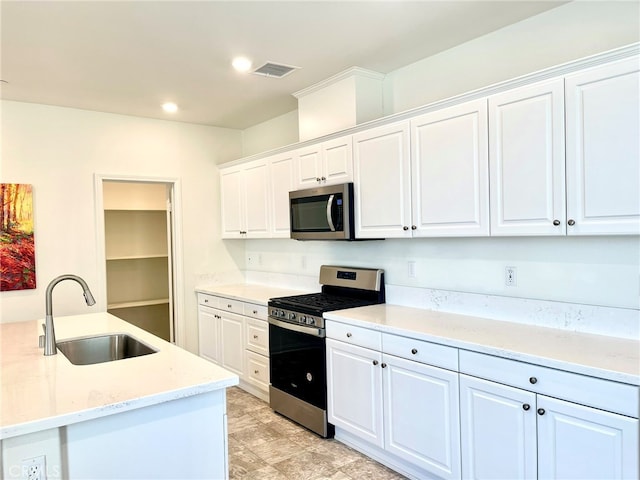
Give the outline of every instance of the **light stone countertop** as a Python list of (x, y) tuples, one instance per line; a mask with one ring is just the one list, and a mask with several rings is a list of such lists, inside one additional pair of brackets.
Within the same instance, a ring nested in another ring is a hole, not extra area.
[[(196, 288), (196, 292), (210, 294), (255, 304), (267, 306), (268, 300), (272, 298), (281, 297), (304, 294), (310, 292), (307, 290), (299, 290), (279, 288), (266, 285), (252, 284), (232, 284), (228, 285), (223, 285), (205, 286)], [(317, 291), (321, 291), (319, 286)]]
[(470, 316), (385, 304), (324, 313), (324, 318), (375, 330), (506, 358), (633, 385), (640, 385), (640, 341), (562, 330), (487, 319)]
[(38, 338), (42, 331), (43, 320), (0, 324), (0, 375), (1, 383), (0, 412), (0, 439), (12, 437), (132, 410), (224, 388), (239, 384), (238, 376), (199, 357), (103, 311), (102, 313), (54, 318), (57, 342), (71, 338), (113, 333), (126, 333), (157, 349), (157, 353), (121, 360), (91, 365), (74, 365), (61, 353), (45, 357), (42, 349), (38, 348)]

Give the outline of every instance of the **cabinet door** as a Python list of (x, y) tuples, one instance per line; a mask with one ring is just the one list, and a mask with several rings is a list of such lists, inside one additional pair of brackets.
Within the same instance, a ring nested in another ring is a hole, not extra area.
[(342, 137), (326, 142), (322, 143), (322, 161), (323, 169), (321, 177), (322, 184), (339, 184), (353, 181), (353, 164), (352, 141), (352, 135)]
[(290, 225), (289, 192), (297, 188), (295, 183), (294, 160), (293, 152), (271, 158), (269, 171), (271, 207), (271, 220), (270, 224), (271, 230), (271, 237), (284, 238), (290, 238)]
[(386, 450), (441, 478), (448, 479), (460, 479), (459, 399), (458, 384), (458, 373), (402, 359), (384, 354), (383, 361), (384, 414), (385, 422), (384, 430)]
[(328, 405), (328, 419), (330, 423), (382, 448), (384, 444), (382, 405), (382, 384), (381, 353), (330, 339), (326, 340), (327, 355), (327, 383)]
[(244, 373), (244, 358), (245, 354), (243, 328), (243, 319), (241, 316), (221, 311), (219, 311), (220, 319), (221, 344), (220, 363), (222, 367), (231, 371), (242, 377)]
[(320, 185), (321, 180), (322, 162), (321, 144), (317, 144), (299, 149), (295, 153), (296, 159), (297, 189), (311, 188)]
[(411, 120), (412, 228), (416, 227), (413, 236), (476, 236), (489, 234), (487, 101), (483, 99), (425, 114)]
[(489, 120), (491, 235), (562, 235), (566, 234), (565, 205), (564, 93), (564, 79), (556, 79), (551, 81), (507, 91), (489, 98)]
[(409, 145), (409, 122), (401, 122), (376, 128), (354, 135), (354, 185), (355, 207), (355, 229), (357, 238), (394, 238), (411, 237), (411, 179)]
[(536, 397), (533, 393), (460, 374), (460, 405), (462, 476), (466, 479), (537, 479), (536, 427)]
[(638, 59), (634, 58), (567, 76), (565, 80), (566, 103), (567, 183), (567, 202), (568, 234), (640, 234), (640, 71)]
[(242, 169), (238, 167), (231, 167), (220, 170), (221, 196), (221, 208), (222, 238), (242, 238), (242, 233), (244, 230), (244, 190)]
[(268, 188), (268, 164), (266, 160), (261, 160), (243, 165), (244, 186), (245, 226), (246, 238), (267, 238), (270, 236), (269, 227), (269, 210), (270, 202)]
[(595, 479), (639, 479), (638, 462), (638, 435), (639, 421), (635, 419), (539, 395), (538, 400), (538, 451), (539, 477), (547, 479), (573, 479), (578, 480)]
[(199, 339), (199, 352), (200, 356), (218, 364), (220, 363), (220, 324), (218, 316), (218, 311), (208, 307), (198, 306), (198, 313)]

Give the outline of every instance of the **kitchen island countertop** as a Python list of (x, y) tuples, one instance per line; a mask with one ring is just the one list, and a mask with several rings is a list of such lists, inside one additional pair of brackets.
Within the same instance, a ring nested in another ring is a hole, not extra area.
[(106, 312), (54, 318), (57, 342), (78, 337), (115, 333), (126, 333), (157, 349), (156, 353), (127, 359), (90, 365), (74, 365), (61, 353), (51, 356), (43, 356), (43, 349), (38, 348), (38, 338), (42, 331), (42, 320), (0, 324), (0, 372), (1, 378), (0, 439), (4, 439), (158, 404), (229, 387), (238, 384), (238, 376), (124, 321)]

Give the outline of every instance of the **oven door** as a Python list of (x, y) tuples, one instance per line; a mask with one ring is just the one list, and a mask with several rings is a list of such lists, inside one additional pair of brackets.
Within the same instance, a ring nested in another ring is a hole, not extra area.
[(324, 336), (324, 330), (302, 327), (275, 319), (269, 318), (270, 379), (272, 386), (295, 397), (323, 410), (326, 410), (326, 364), (325, 360), (326, 344)]

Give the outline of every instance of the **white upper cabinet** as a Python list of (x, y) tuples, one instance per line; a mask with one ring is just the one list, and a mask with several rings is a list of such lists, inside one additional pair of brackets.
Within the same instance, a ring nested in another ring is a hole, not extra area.
[(564, 96), (564, 84), (561, 78), (507, 91), (489, 98), (489, 140), (491, 235), (561, 235), (566, 233), (565, 204)]
[(565, 78), (566, 104), (567, 183), (567, 234), (640, 234), (640, 71), (638, 59), (633, 58), (570, 75)]
[(270, 214), (271, 237), (286, 238), (290, 238), (289, 192), (296, 189), (294, 163), (294, 155), (292, 151), (287, 153), (270, 157), (269, 162), (269, 181), (271, 205)]
[(480, 236), (489, 234), (487, 123), (487, 103), (485, 98), (422, 115), (411, 120), (412, 227), (414, 236)]
[(269, 223), (268, 164), (266, 160), (260, 160), (220, 170), (221, 192), (222, 233), (222, 238), (264, 238), (269, 236)]
[(354, 135), (353, 139), (355, 216), (355, 229), (357, 238), (394, 238), (411, 237), (411, 179), (409, 145), (409, 122), (405, 121), (368, 130)]
[(316, 186), (337, 184), (351, 182), (353, 177), (352, 135), (338, 138), (296, 150), (297, 174), (297, 189), (311, 188)]

